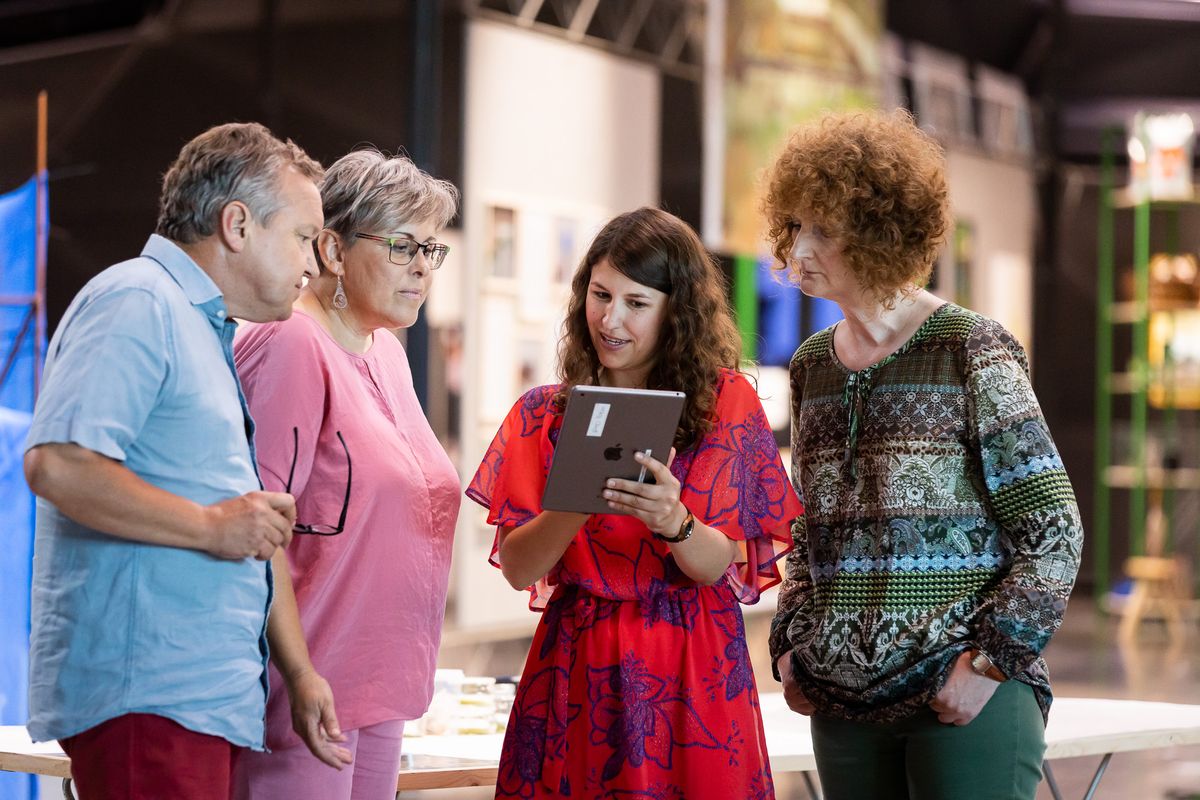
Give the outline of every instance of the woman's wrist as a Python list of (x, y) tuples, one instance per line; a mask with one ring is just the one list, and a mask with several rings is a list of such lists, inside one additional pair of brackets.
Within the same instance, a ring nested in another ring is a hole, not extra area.
[(302, 663), (295, 665), (288, 669), (280, 669), (280, 674), (287, 686), (293, 686), (310, 674), (316, 674), (316, 669), (310, 659), (306, 663)]
[(661, 540), (671, 543), (678, 543), (690, 538), (695, 522), (694, 516), (682, 502), (677, 501), (677, 511), (671, 515), (670, 520), (663, 530), (651, 531), (655, 536)]
[(691, 515), (691, 511), (680, 501), (676, 501), (676, 511), (673, 515), (673, 523), (667, 530), (662, 532), (668, 536), (677, 536)]

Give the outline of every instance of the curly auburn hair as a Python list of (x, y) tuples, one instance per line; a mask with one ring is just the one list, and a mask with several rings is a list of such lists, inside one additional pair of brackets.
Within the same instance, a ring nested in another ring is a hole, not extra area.
[(694, 231), (680, 219), (660, 209), (644, 207), (614, 218), (598, 233), (573, 278), (564, 333), (559, 343), (559, 376), (564, 386), (554, 397), (560, 413), (573, 385), (598, 385), (601, 364), (590, 335), (586, 315), (586, 304), (593, 267), (603, 260), (631, 280), (668, 294), (667, 307), (658, 341), (658, 355), (647, 377), (646, 388), (685, 392), (686, 400), (674, 441), (677, 453), (689, 448), (712, 428), (718, 378), (722, 369), (737, 369), (741, 351), (740, 337), (729, 308), (725, 277)]
[(942, 148), (917, 126), (907, 110), (828, 113), (816, 121), (796, 130), (767, 174), (767, 191), (762, 206), (768, 222), (768, 238), (778, 262), (775, 268), (797, 278), (790, 256), (793, 234), (790, 225), (796, 215), (805, 215), (842, 243), (844, 259), (862, 287), (889, 308), (898, 292), (925, 285), (946, 237), (949, 218), (949, 200)]

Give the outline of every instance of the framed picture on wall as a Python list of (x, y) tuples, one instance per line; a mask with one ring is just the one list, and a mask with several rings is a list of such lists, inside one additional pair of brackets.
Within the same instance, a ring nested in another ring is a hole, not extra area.
[(581, 254), (577, 252), (579, 244), (578, 222), (572, 218), (564, 217), (556, 217), (553, 222), (552, 229), (553, 240), (552, 245), (552, 253), (554, 268), (553, 273), (557, 281), (561, 284), (569, 284), (572, 278)]
[(542, 356), (543, 348), (542, 343), (535, 339), (523, 338), (518, 345), (518, 356), (516, 382), (520, 392), (524, 392), (536, 386), (546, 382), (545, 367)]
[(485, 247), (487, 262), (487, 273), (492, 276), (504, 278), (515, 278), (516, 214), (515, 209), (499, 206), (490, 206), (487, 213), (488, 231)]

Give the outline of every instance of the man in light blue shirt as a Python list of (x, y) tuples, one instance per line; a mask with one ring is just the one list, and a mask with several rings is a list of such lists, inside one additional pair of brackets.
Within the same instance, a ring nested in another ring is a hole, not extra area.
[(139, 257), (108, 268), (88, 283), (69, 306), (51, 342), (25, 458), (26, 477), (38, 500), (33, 583), (29, 732), (35, 740), (59, 739), (70, 757), (79, 797), (173, 797), (206, 800), (228, 797), (230, 766), (238, 748), (262, 749), (267, 655), (265, 628), (271, 593), (270, 557), (293, 535), (295, 500), (287, 494), (260, 491), (252, 442), (252, 426), (234, 369), (231, 347), (236, 318), (263, 321), (286, 319), (305, 277), (315, 275), (312, 244), (324, 221), (317, 184), (322, 168), (291, 142), (282, 142), (257, 123), (216, 126), (187, 143), (164, 178), (158, 227)]

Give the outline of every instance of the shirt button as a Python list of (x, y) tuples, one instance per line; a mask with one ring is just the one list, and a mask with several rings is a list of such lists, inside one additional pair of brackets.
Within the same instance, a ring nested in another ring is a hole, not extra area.
[(218, 310), (216, 316), (220, 319), (224, 319), (226, 316), (226, 312), (223, 310)]

